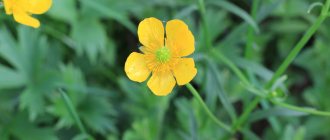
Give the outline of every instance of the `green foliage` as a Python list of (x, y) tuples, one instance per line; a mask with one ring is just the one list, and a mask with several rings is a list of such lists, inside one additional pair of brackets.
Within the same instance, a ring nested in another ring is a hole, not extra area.
[(19, 139), (30, 140), (45, 140), (43, 139), (51, 140), (55, 140), (59, 139), (57, 138), (53, 129), (48, 127), (39, 127), (35, 124), (32, 123), (27, 119), (28, 117), (26, 112), (22, 112), (19, 114), (15, 114), (16, 117), (12, 118), (11, 119), (10, 123), (6, 124), (5, 128), (4, 129), (5, 132), (1, 134), (1, 136), (0, 138), (4, 140), (8, 140), (12, 137)]
[[(5, 15), (3, 7), (0, 14), (0, 140), (82, 140), (89, 139), (79, 129), (59, 91), (63, 90), (68, 96), (88, 133), (96, 140), (174, 140), (180, 140), (257, 139), (279, 140), (330, 139), (330, 117), (320, 117), (274, 104), (270, 100), (303, 107), (310, 111), (321, 110), (330, 112), (330, 78), (329, 45), (330, 41), (329, 18), (325, 20), (311, 37), (285, 73), (280, 75), (269, 88), (264, 88), (283, 61), (308, 29), (316, 22), (323, 7), (315, 6), (307, 13), (314, 0), (249, 0), (245, 1), (231, 0), (119, 0), (53, 0), (52, 8), (45, 14), (36, 16), (42, 23), (39, 30), (17, 24), (11, 16)], [(129, 80), (123, 69), (127, 56), (132, 52), (136, 52), (141, 45), (138, 40), (137, 32), (138, 22), (150, 16), (166, 21), (176, 18), (183, 20), (194, 34), (196, 51), (193, 56), (199, 73), (191, 83), (196, 87), (213, 114), (228, 126), (238, 124), (237, 133), (230, 134), (216, 124), (206, 113), (202, 106), (184, 86), (177, 86), (169, 96), (159, 97), (152, 94), (145, 82), (137, 83)], [(260, 99), (247, 115), (242, 117), (257, 95)], [(251, 57), (243, 57), (250, 42), (252, 44)], [(251, 14), (253, 2), (258, 2), (255, 15)], [(201, 6), (201, 1), (205, 3), (205, 14), (201, 14)], [(324, 4), (328, 0), (321, 0), (317, 2)]]

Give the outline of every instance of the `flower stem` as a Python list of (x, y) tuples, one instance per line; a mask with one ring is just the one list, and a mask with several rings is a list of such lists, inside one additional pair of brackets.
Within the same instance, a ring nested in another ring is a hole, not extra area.
[(186, 85), (186, 86), (188, 89), (194, 96), (202, 106), (205, 111), (210, 118), (218, 125), (224, 129), (229, 132), (231, 132), (230, 129), (230, 127), (216, 118), (217, 117), (213, 114), (212, 113), (204, 102), (203, 100), (196, 89), (189, 83), (187, 84)]
[(66, 107), (72, 118), (75, 122), (82, 134), (83, 134), (87, 137), (90, 137), (86, 131), (76, 111), (74, 107), (72, 102), (66, 93), (61, 89), (59, 89), (60, 95), (61, 93), (62, 98), (65, 103)]
[[(247, 39), (246, 44), (244, 57), (247, 59), (252, 60), (255, 52), (253, 47), (254, 47), (255, 40), (256, 34), (252, 26), (251, 25), (248, 29), (247, 34)], [(260, 3), (260, 0), (253, 0), (252, 3), (251, 14), (251, 18), (252, 16), (253, 20), (256, 20), (259, 7)], [(275, 133), (278, 133), (280, 129), (280, 127), (278, 121), (275, 117), (271, 117), (267, 119), (269, 122)], [(264, 99), (261, 103), (262, 109), (268, 109), (268, 102), (265, 100)], [(241, 129), (236, 127), (238, 127), (244, 123), (247, 119), (248, 118), (242, 118), (241, 122), (238, 122), (237, 126), (234, 126), (235, 129)], [(246, 72), (247, 74), (251, 72), (247, 68)], [(255, 98), (259, 101), (255, 102), (257, 103), (262, 100)], [(244, 114), (242, 115), (247, 115), (248, 117), (248, 114)]]
[(310, 27), (301, 39), (289, 54), (272, 77), (270, 81), (265, 85), (266, 89), (269, 89), (280, 76), (286, 71), (288, 67), (296, 57), (302, 49), (314, 34), (315, 33), (326, 18), (328, 15), (330, 4), (330, 0), (326, 0), (326, 4), (323, 8), (321, 13), (314, 24)]
[[(327, 0), (325, 5), (322, 10), (321, 14), (317, 19), (315, 23), (310, 27), (301, 39), (290, 53), (286, 58), (279, 68), (272, 77), (270, 81), (266, 83), (265, 88), (266, 89), (270, 89), (271, 87), (274, 83), (286, 70), (291, 63), (308, 41), (314, 34), (323, 22), (328, 15), (330, 4), (330, 0)], [(232, 125), (234, 126), (232, 132), (235, 133), (238, 129), (245, 121), (248, 117), (249, 115), (262, 99), (261, 97), (256, 97), (250, 105), (249, 103), (248, 109), (244, 110), (243, 114), (241, 115), (236, 124)], [(325, 115), (324, 112), (320, 112), (315, 110), (308, 110), (293, 106), (284, 103), (274, 102), (278, 105), (280, 105), (287, 108), (298, 111), (307, 112), (313, 114), (319, 114)]]

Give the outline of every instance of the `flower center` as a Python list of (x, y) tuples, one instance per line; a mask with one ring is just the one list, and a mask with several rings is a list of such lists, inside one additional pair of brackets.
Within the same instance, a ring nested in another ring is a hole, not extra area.
[(156, 51), (156, 60), (161, 63), (165, 63), (169, 61), (171, 57), (171, 54), (169, 48), (168, 48), (164, 46), (164, 47), (161, 48)]

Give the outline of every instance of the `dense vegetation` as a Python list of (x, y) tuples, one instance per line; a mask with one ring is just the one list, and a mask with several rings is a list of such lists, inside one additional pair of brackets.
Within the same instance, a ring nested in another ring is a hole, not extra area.
[[(0, 16), (0, 140), (65, 140), (74, 139), (78, 140), (86, 138), (70, 111), (63, 97), (68, 96), (90, 138), (98, 140), (217, 140), (221, 139), (278, 140), (330, 139), (330, 112), (330, 85), (330, 27), (329, 12), (330, 0), (181, 0), (54, 0), (51, 9), (45, 14), (37, 16), (41, 23), (41, 27), (36, 29), (16, 23), (12, 16), (6, 15), (2, 7)], [(230, 133), (213, 121), (197, 98), (184, 86), (177, 86), (169, 96), (162, 97), (156, 96), (148, 89), (146, 83), (137, 83), (129, 80), (124, 71), (124, 65), (129, 53), (139, 51), (140, 45), (137, 34), (138, 23), (147, 17), (155, 17), (164, 21), (180, 19), (186, 23), (194, 35), (196, 52), (192, 55), (199, 72), (191, 83), (201, 95), (211, 112), (222, 122), (230, 127)]]

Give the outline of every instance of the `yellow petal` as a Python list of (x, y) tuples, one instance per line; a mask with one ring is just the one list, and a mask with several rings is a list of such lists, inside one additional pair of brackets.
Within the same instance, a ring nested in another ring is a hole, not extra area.
[(29, 2), (28, 12), (32, 13), (33, 14), (41, 14), (46, 12), (47, 11), (48, 11), (52, 4), (52, 0), (28, 0)]
[(38, 28), (40, 26), (40, 22), (36, 19), (32, 17), (25, 12), (21, 11), (23, 10), (18, 9), (14, 11), (13, 15), (15, 20), (20, 23), (25, 25), (35, 27), (33, 28)]
[(154, 52), (159, 48), (164, 46), (164, 29), (163, 25), (161, 21), (155, 18), (151, 17), (152, 18), (147, 18), (140, 22), (139, 26), (138, 27), (138, 34), (139, 40), (145, 47), (145, 51), (150, 52)]
[(194, 37), (190, 30), (189, 31), (188, 27), (183, 21), (175, 19), (168, 22), (167, 21), (166, 28), (166, 46), (167, 46), (172, 49), (173, 54), (177, 57), (187, 56), (193, 53), (195, 49), (194, 44)]
[(147, 84), (148, 86), (155, 95), (160, 96), (165, 96), (169, 94), (172, 90), (174, 88), (175, 84), (176, 83), (174, 78), (171, 72), (169, 71), (167, 72), (153, 72), (152, 76), (149, 80)]
[(188, 83), (195, 77), (197, 73), (197, 69), (195, 67), (194, 60), (191, 58), (179, 58), (179, 60), (176, 66), (174, 66), (173, 71), (173, 73), (175, 77), (178, 84), (179, 85), (184, 85)]
[(141, 82), (145, 81), (149, 76), (151, 72), (147, 67), (144, 55), (139, 53), (134, 52), (130, 54), (126, 61), (125, 66), (125, 71), (127, 75), (132, 81)]
[(3, 0), (6, 14), (12, 14), (13, 2), (12, 0)]

